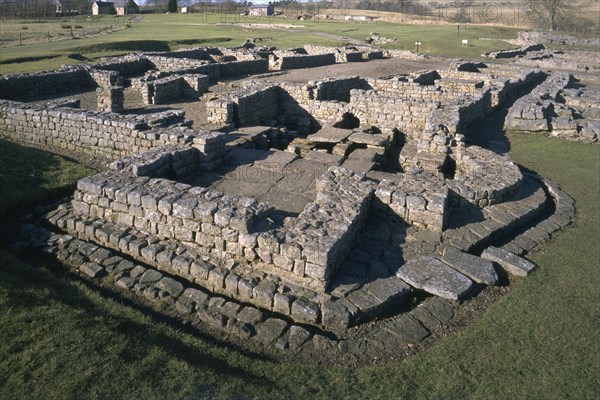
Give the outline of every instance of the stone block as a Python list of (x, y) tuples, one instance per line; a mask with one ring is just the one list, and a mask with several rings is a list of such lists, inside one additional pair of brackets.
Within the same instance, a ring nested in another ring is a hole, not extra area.
[(523, 277), (528, 275), (536, 266), (531, 262), (507, 250), (490, 246), (484, 250), (481, 256), (483, 258), (494, 262), (498, 264), (506, 271), (510, 274)]
[(316, 305), (305, 300), (300, 298), (295, 300), (292, 304), (291, 311), (291, 315), (294, 319), (311, 324), (315, 324), (319, 321), (320, 313), (319, 309)]

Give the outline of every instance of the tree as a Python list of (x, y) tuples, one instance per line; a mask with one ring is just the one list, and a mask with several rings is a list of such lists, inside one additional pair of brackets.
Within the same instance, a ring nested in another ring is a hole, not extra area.
[(169, 0), (168, 3), (167, 8), (168, 12), (172, 13), (176, 13), (177, 11), (177, 0)]
[(548, 28), (552, 31), (558, 30), (559, 25), (559, 21), (567, 18), (569, 13), (573, 10), (572, 2), (568, 0), (527, 0), (527, 10), (530, 15), (530, 20), (535, 20), (544, 25), (545, 28)]

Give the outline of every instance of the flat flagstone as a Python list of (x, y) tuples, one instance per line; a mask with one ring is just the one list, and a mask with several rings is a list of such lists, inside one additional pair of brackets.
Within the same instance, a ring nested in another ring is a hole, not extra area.
[(319, 143), (338, 143), (348, 138), (353, 132), (352, 130), (344, 129), (337, 128), (329, 126), (325, 126), (317, 132), (306, 137), (312, 142)]
[(497, 263), (510, 274), (518, 276), (527, 276), (536, 266), (531, 262), (505, 249), (504, 249), (491, 246), (484, 250), (481, 256), (483, 258)]
[(449, 265), (449, 266), (465, 275), (477, 283), (482, 283), (488, 285), (494, 285), (498, 282), (498, 277), (492, 262), (477, 256), (460, 251), (455, 248), (449, 246), (444, 249), (442, 261)]
[(364, 173), (371, 171), (375, 167), (376, 163), (371, 161), (364, 160), (358, 159), (346, 159), (342, 165), (346, 169), (359, 173), (365, 172)]
[(325, 152), (319, 151), (311, 151), (306, 154), (305, 158), (308, 160), (315, 161), (330, 165), (339, 165), (343, 159), (343, 155), (331, 154)]
[(473, 284), (471, 280), (459, 272), (453, 269), (435, 257), (429, 256), (420, 256), (410, 260), (400, 267), (396, 275), (407, 283), (416, 288), (447, 299), (456, 300), (464, 296), (471, 288)]
[(386, 331), (389, 332), (397, 338), (402, 343), (417, 343), (419, 342), (429, 335), (429, 331), (416, 319), (410, 315), (404, 314), (399, 317), (386, 321), (382, 328)]
[(347, 139), (351, 142), (361, 144), (365, 144), (371, 146), (386, 146), (389, 141), (387, 137), (381, 134), (372, 134), (361, 132), (355, 132)]

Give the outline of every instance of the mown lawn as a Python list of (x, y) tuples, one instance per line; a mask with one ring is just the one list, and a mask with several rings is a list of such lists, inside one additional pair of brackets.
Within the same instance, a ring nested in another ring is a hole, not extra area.
[[(598, 343), (600, 293), (598, 271), (600, 228), (600, 147), (532, 136), (510, 135), (511, 157), (522, 165), (541, 174), (558, 184), (576, 199), (578, 221), (532, 256), (540, 268), (526, 279), (518, 280), (510, 293), (499, 300), (478, 320), (457, 334), (439, 342), (426, 351), (405, 361), (376, 367), (348, 368), (331, 368), (275, 362), (238, 351), (228, 346), (158, 321), (128, 304), (108, 297), (42, 260), (27, 265), (3, 248), (0, 252), (0, 398), (192, 398), (387, 399), (516, 399), (594, 399), (600, 397), (600, 357)], [(11, 195), (1, 207), (14, 210), (25, 197), (33, 202), (48, 195), (46, 188), (63, 187), (78, 177), (72, 171), (76, 166), (43, 153), (0, 142), (0, 171), (12, 181), (2, 181), (2, 192), (11, 184), (24, 193)], [(44, 168), (57, 171), (40, 177), (29, 171), (29, 163), (35, 160), (51, 159)], [(7, 148), (22, 152), (23, 157), (6, 157)]]
[[(4, 21), (0, 27), (0, 37), (12, 40), (13, 45), (2, 46), (0, 53), (0, 74), (38, 71), (56, 68), (63, 64), (86, 63), (94, 62), (98, 57), (124, 54), (135, 51), (162, 51), (195, 46), (238, 46), (248, 38), (265, 38), (256, 45), (275, 46), (280, 49), (313, 44), (327, 46), (339, 46), (348, 42), (345, 38), (364, 40), (372, 31), (397, 40), (381, 47), (393, 49), (415, 50), (415, 41), (421, 41), (420, 53), (478, 59), (482, 53), (506, 48), (517, 47), (502, 40), (516, 38), (518, 29), (489, 26), (468, 25), (460, 27), (460, 37), (456, 25), (413, 25), (382, 22), (366, 23), (339, 21), (298, 21), (294, 19), (281, 17), (268, 19), (262, 17), (201, 14), (183, 14), (165, 15), (144, 15), (140, 22), (131, 22), (129, 28), (116, 30), (111, 33), (88, 37), (80, 37), (85, 31), (113, 25), (113, 17), (104, 17), (93, 22), (79, 21), (60, 21), (35, 24), (25, 24), (20, 21)], [(248, 24), (275, 24), (294, 25), (293, 29), (283, 30), (248, 28)], [(14, 45), (14, 40), (20, 34), (25, 38), (22, 46)], [(119, 19), (114, 22), (115, 29), (124, 27), (125, 19)], [(82, 27), (73, 30), (75, 39), (70, 39), (70, 30), (61, 26)], [(461, 39), (469, 39), (469, 46), (461, 46)], [(45, 35), (46, 30), (55, 36), (49, 41)], [(28, 35), (37, 39), (27, 40)]]

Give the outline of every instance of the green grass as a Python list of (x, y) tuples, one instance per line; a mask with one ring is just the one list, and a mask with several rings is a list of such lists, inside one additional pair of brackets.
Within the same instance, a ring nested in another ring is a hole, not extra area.
[[(0, 398), (184, 398), (397, 399), (401, 398), (416, 399), (594, 399), (600, 397), (600, 356), (598, 348), (599, 306), (598, 241), (600, 237), (600, 147), (535, 136), (510, 135), (511, 157), (522, 165), (541, 174), (560, 186), (576, 199), (577, 222), (532, 256), (540, 268), (528, 277), (514, 282), (512, 291), (490, 307), (483, 316), (459, 332), (412, 358), (383, 366), (354, 368), (331, 368), (275, 362), (246, 354), (214, 341), (159, 322), (135, 308), (106, 296), (64, 273), (62, 268), (38, 260), (32, 267), (0, 249)], [(57, 186), (52, 181), (72, 181), (76, 178), (66, 169), (65, 176), (57, 175), (27, 180), (31, 155), (6, 162), (3, 149), (1, 167), (6, 176), (19, 175), (23, 177), (18, 188), (25, 193), (33, 188)], [(3, 207), (12, 206), (26, 196), (15, 195)]]
[[(415, 50), (414, 41), (421, 41), (420, 53), (452, 57), (477, 58), (484, 52), (515, 47), (501, 39), (516, 38), (518, 29), (475, 25), (461, 26), (459, 38), (456, 25), (413, 25), (382, 22), (369, 23), (313, 21), (299, 21), (287, 18), (268, 19), (260, 17), (238, 17), (237, 21), (231, 16), (210, 15), (204, 18), (201, 14), (144, 15), (142, 22), (131, 22), (131, 27), (92, 37), (48, 41), (42, 35), (38, 41), (22, 45), (3, 46), (0, 55), (0, 74), (7, 74), (54, 69), (65, 63), (76, 63), (78, 59), (93, 61), (96, 57), (117, 55), (132, 51), (161, 51), (196, 46), (233, 46), (241, 44), (248, 37), (272, 38), (272, 40), (257, 43), (275, 46), (280, 49), (312, 44), (328, 46), (338, 46), (347, 43), (342, 37), (363, 40), (375, 30), (385, 37), (398, 38), (395, 42), (384, 45), (383, 48)], [(233, 21), (242, 23), (293, 24), (297, 27), (289, 30), (247, 28), (240, 24), (222, 25)], [(0, 29), (1, 37), (14, 38), (23, 24), (14, 21), (9, 23), (3, 23)], [(55, 29), (62, 32), (60, 27), (64, 22), (49, 23), (38, 29)], [(113, 21), (109, 18), (94, 22), (95, 26), (105, 26)], [(461, 39), (469, 39), (469, 46), (461, 46)], [(18, 59), (30, 61), (18, 63)], [(123, 18), (118, 25), (123, 27)]]
[(74, 187), (74, 183), (80, 178), (91, 174), (92, 170), (73, 162), (68, 161), (61, 157), (25, 147), (0, 139), (0, 220), (12, 213), (21, 211), (53, 198), (63, 195), (67, 195)]

